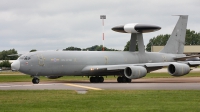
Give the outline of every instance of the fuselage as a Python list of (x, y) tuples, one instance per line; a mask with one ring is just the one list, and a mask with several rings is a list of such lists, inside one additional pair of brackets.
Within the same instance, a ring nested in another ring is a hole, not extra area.
[(135, 52), (109, 51), (39, 51), (35, 52), (31, 52), (23, 55), (18, 58), (19, 63), (20, 61), (20, 66), (19, 71), (26, 74), (33, 76), (57, 76), (78, 75), (87, 75), (82, 72), (82, 69), (87, 66), (94, 65), (111, 65), (130, 64), (145, 63), (166, 62), (175, 62), (174, 58), (177, 57), (186, 56), (183, 54), (173, 54), (157, 53), (149, 52), (141, 53)]

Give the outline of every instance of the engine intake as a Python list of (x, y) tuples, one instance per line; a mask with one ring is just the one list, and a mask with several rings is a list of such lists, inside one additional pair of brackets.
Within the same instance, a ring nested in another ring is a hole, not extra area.
[(169, 73), (173, 76), (182, 76), (188, 74), (190, 71), (190, 67), (186, 64), (176, 63), (174, 64), (170, 64), (168, 67), (168, 73)]
[(145, 76), (146, 76), (147, 72), (146, 68), (145, 68), (141, 66), (129, 66), (131, 67), (126, 67), (124, 71), (125, 76), (130, 79), (136, 79), (141, 78)]

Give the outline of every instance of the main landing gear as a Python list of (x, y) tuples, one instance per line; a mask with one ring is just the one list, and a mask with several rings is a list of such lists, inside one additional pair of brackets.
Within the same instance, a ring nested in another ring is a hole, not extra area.
[(36, 77), (33, 77), (32, 82), (34, 84), (38, 84), (40, 81), (40, 79)]
[(104, 82), (104, 78), (102, 77), (90, 77), (90, 82), (93, 83), (103, 83)]
[(131, 79), (127, 78), (123, 76), (122, 77), (118, 77), (117, 79), (118, 83), (131, 83)]

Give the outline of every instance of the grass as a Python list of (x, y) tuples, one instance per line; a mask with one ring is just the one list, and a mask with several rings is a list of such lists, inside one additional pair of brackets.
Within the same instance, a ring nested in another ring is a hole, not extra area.
[[(149, 73), (146, 75), (147, 76), (143, 78), (173, 78), (174, 76), (169, 75), (171, 74), (165, 73)], [(192, 72), (186, 75), (180, 77), (200, 77), (200, 73), (196, 72)]]
[(153, 90), (128, 90), (124, 91), (112, 90), (94, 91), (90, 91), (85, 94), (78, 94), (74, 91), (58, 90), (17, 90), (19, 91), (13, 90), (9, 90), (5, 91), (0, 91), (0, 108), (1, 112), (47, 112), (105, 112), (131, 112), (135, 111), (140, 112), (146, 111), (151, 112), (178, 112), (176, 111), (183, 112), (200, 112), (200, 91), (191, 91), (183, 90), (179, 91)]
[[(25, 75), (19, 72), (1, 72), (0, 75), (0, 82), (30, 82), (32, 79), (29, 75)], [(89, 80), (89, 79), (86, 75), (85, 77), (79, 76), (66, 76), (56, 79), (49, 79), (45, 77), (40, 77), (40, 80), (43, 81), (64, 81), (81, 80)], [(148, 73), (145, 78), (172, 78), (174, 77), (167, 73)], [(200, 74), (196, 72), (191, 72), (191, 73), (184, 76), (181, 77), (200, 77)], [(105, 77), (105, 80), (115, 80), (117, 79), (117, 75), (116, 77), (112, 76), (107, 76), (109, 77)]]
[[(25, 82), (29, 81), (28, 82), (32, 80), (32, 79), (33, 78), (28, 75), (0, 75), (0, 82)], [(65, 81), (80, 80), (89, 80), (88, 77), (74, 76), (65, 76), (67, 77), (63, 77), (56, 79), (49, 79), (45, 77), (40, 77), (40, 80), (43, 81)]]
[(25, 75), (23, 73), (14, 71), (0, 71), (0, 75)]

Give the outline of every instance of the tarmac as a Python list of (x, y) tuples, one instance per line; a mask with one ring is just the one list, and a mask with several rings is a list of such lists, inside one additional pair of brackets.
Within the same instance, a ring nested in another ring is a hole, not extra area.
[(0, 83), (0, 90), (72, 90), (79, 91), (98, 90), (200, 90), (200, 77), (191, 77), (187, 78), (160, 78), (140, 79), (134, 80), (130, 83), (117, 83), (116, 80), (107, 80), (103, 83), (91, 83), (88, 81), (60, 81), (42, 82), (39, 84), (33, 84), (30, 82), (16, 82)]
[[(55, 81), (40, 81), (40, 84), (32, 84), (32, 82), (12, 82), (0, 83), (0, 90), (72, 90), (79, 91), (98, 90), (200, 90), (200, 77), (175, 77), (173, 78), (144, 78), (132, 80), (132, 82), (130, 83), (119, 83), (118, 84), (116, 80), (105, 80), (104, 83), (91, 83), (88, 81), (59, 81), (55, 79)], [(161, 72), (159, 73), (167, 72), (166, 68), (163, 69), (155, 71), (157, 73)], [(200, 68), (195, 68), (191, 71), (196, 72), (200, 72)]]

